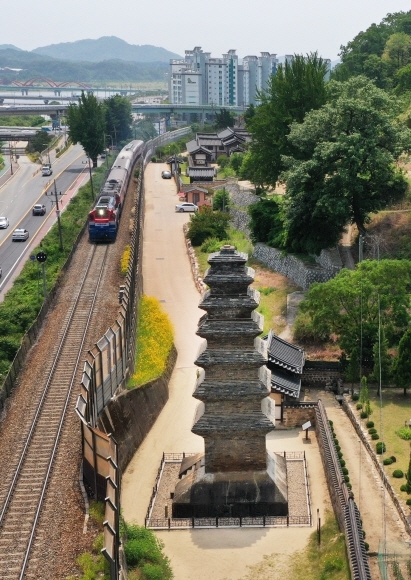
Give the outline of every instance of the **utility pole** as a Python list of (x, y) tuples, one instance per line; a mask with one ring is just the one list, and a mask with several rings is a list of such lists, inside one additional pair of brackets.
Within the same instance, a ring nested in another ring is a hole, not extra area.
[[(56, 212), (58, 223), (59, 238), (60, 244), (60, 250), (62, 251), (64, 250), (63, 243), (62, 232), (62, 228), (60, 218), (61, 213), (59, 207), (58, 195), (57, 193), (56, 182), (54, 179), (54, 192), (56, 208)], [(60, 194), (61, 196), (61, 191)]]
[(9, 140), (9, 147), (10, 163), (10, 169), (11, 175), (13, 175), (12, 158), (12, 150), (11, 143)]

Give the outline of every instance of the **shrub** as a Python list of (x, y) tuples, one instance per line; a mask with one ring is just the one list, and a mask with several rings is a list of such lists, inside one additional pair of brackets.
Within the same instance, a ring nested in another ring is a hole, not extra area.
[(337, 454), (340, 460), (341, 460), (342, 456), (343, 458), (343, 454), (340, 450), (338, 453), (337, 451)]
[(375, 433), (371, 435), (371, 439), (373, 440), (377, 440), (379, 439), (379, 435), (376, 433)]
[(333, 421), (331, 420), (329, 420), (329, 424), (332, 429), (333, 426)]
[(346, 467), (342, 467), (342, 471), (343, 475), (348, 475), (349, 473), (348, 469)]
[(386, 458), (383, 460), (383, 464), (386, 465), (391, 465), (393, 463), (391, 459), (392, 458)]
[(219, 240), (223, 240), (227, 238), (227, 231), (230, 218), (229, 214), (218, 211), (213, 211), (209, 206), (203, 206), (200, 211), (191, 216), (188, 228), (187, 236), (190, 240), (193, 246), (201, 246), (206, 239), (211, 238), (215, 238)]
[(223, 168), (227, 167), (230, 163), (230, 159), (226, 156), (224, 155), (220, 155), (216, 160), (219, 167)]
[(390, 458), (392, 461), (392, 463), (395, 463), (396, 461), (396, 457), (395, 456), (391, 456)]
[(369, 544), (366, 542), (364, 542), (364, 546), (366, 551), (370, 550), (369, 549)]
[(359, 394), (357, 393), (353, 393), (352, 395), (352, 399), (354, 402), (359, 400)]
[(200, 248), (201, 252), (205, 253), (209, 253), (218, 252), (224, 244), (226, 242), (222, 241), (221, 241), (216, 238), (207, 238), (203, 243)]
[(405, 492), (407, 492), (407, 486), (408, 485), (404, 484), (400, 486), (400, 491)]
[(135, 373), (131, 378), (128, 384), (130, 388), (142, 385), (159, 376), (164, 372), (168, 357), (173, 344), (173, 327), (168, 316), (164, 311), (156, 298), (146, 296), (142, 296), (139, 306), (138, 321), (138, 332), (137, 336)]
[(340, 459), (340, 463), (341, 467), (343, 467), (347, 464), (346, 463), (344, 459)]
[(377, 430), (374, 428), (370, 428), (369, 430), (368, 428), (368, 433), (371, 435), (377, 433)]
[(406, 501), (406, 505), (411, 506), (411, 499), (407, 499)]
[(341, 447), (338, 445), (334, 446), (336, 447), (337, 452), (340, 451), (341, 451)]
[(397, 469), (393, 471), (393, 474), (392, 474), (394, 478), (403, 478), (404, 476), (404, 474), (402, 470), (401, 469)]
[(344, 475), (344, 479), (347, 484), (350, 480), (348, 475)]
[[(351, 490), (352, 490), (352, 484), (349, 482), (346, 483), (348, 489)], [(354, 497), (353, 493), (351, 493), (352, 497)]]
[(135, 179), (139, 179), (138, 178), (140, 174), (140, 170), (141, 169), (137, 168), (134, 170), (134, 174), (133, 174)]
[(334, 438), (334, 443), (337, 447), (339, 444), (339, 440), (336, 438)]
[(129, 264), (130, 256), (130, 252), (131, 250), (129, 245), (126, 245), (123, 252), (121, 259), (120, 268), (121, 273), (124, 277), (127, 273)]
[(366, 424), (366, 428), (369, 429), (374, 428), (374, 422), (372, 421), (368, 421)]
[(381, 454), (385, 452), (386, 451), (386, 447), (385, 443), (382, 442), (378, 442), (376, 445), (376, 452), (377, 454)]
[(151, 161), (153, 163), (157, 163), (157, 158), (156, 156), (152, 156)]
[(356, 409), (359, 410), (361, 410), (363, 406), (362, 407), (362, 403), (357, 403), (356, 405)]
[(396, 431), (396, 434), (402, 439), (407, 440), (411, 440), (411, 429), (407, 427), (402, 427)]
[(363, 410), (365, 411), (361, 411), (360, 415), (361, 419), (363, 419), (368, 418), (368, 414), (367, 411)]

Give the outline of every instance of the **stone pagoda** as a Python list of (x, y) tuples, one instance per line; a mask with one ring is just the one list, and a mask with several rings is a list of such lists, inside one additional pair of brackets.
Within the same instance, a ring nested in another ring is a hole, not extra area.
[(207, 313), (200, 319), (197, 334), (206, 339), (205, 348), (194, 363), (206, 371), (200, 374), (193, 397), (201, 400), (192, 432), (204, 437), (205, 453), (185, 458), (181, 464), (180, 479), (176, 486), (173, 498), (173, 517), (250, 517), (284, 515), (288, 514), (286, 462), (282, 456), (266, 454), (266, 434), (274, 428), (273, 422), (261, 409), (269, 407), (267, 398), (270, 392), (270, 376), (265, 364), (267, 360), (265, 342), (255, 337), (262, 333), (262, 316), (255, 312), (259, 302), (259, 293), (249, 288), (254, 279), (254, 270), (246, 267), (247, 255), (237, 252), (232, 246), (224, 246), (221, 251), (210, 256), (208, 261), (210, 265), (204, 280), (210, 289), (204, 294), (200, 307)]

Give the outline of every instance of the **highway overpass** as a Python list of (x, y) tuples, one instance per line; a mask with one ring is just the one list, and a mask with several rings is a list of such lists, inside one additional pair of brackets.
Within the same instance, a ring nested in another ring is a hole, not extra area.
[(0, 105), (0, 116), (21, 115), (31, 115), (29, 114), (38, 115), (47, 115), (53, 118), (54, 117), (64, 116), (67, 112), (68, 106), (67, 104), (50, 105), (46, 105), (23, 105), (19, 106), (11, 105)]

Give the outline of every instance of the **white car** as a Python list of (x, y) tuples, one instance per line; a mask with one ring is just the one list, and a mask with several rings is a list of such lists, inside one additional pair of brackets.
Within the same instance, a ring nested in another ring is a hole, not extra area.
[(9, 220), (5, 217), (0, 217), (0, 228), (2, 229), (6, 229), (9, 225)]
[(17, 228), (19, 229), (15, 229), (12, 235), (12, 241), (26, 241), (29, 237), (29, 232), (25, 229), (21, 229)]
[(192, 203), (185, 202), (175, 206), (175, 211), (178, 212), (186, 212), (193, 211), (195, 212), (199, 210), (198, 206)]

